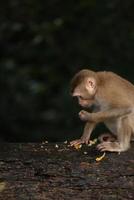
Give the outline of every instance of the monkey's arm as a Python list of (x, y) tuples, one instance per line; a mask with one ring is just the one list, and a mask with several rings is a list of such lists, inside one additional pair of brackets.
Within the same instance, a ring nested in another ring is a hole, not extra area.
[(110, 109), (105, 111), (101, 111), (94, 113), (90, 113), (86, 111), (82, 110), (83, 111), (80, 111), (79, 115), (82, 120), (87, 121), (98, 123), (99, 122), (104, 122), (104, 121), (109, 119), (112, 118), (116, 118), (124, 116), (129, 114), (133, 112), (133, 108), (112, 108), (114, 109)]
[(78, 145), (84, 143), (88, 144), (90, 137), (92, 132), (95, 127), (96, 123), (92, 122), (87, 122), (84, 128), (84, 131), (80, 139), (74, 140), (70, 142), (71, 146)]

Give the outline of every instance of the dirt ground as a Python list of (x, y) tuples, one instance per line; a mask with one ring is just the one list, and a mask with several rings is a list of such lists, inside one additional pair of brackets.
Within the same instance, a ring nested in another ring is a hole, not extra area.
[(131, 146), (131, 150), (120, 154), (114, 153), (106, 153), (105, 157), (101, 161), (97, 162), (96, 157), (103, 155), (96, 150), (95, 146), (90, 147), (83, 145), (81, 149), (76, 149), (63, 143), (58, 144), (52, 143), (44, 143), (28, 143), (24, 144), (18, 143), (1, 143), (0, 148), (0, 200), (82, 200), (80, 199), (87, 200), (94, 199), (103, 200), (123, 200), (134, 199), (134, 142)]

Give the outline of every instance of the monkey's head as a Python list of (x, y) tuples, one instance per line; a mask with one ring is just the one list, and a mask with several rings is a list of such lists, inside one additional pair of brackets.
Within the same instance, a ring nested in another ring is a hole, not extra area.
[(97, 82), (96, 73), (92, 71), (88, 70), (82, 70), (76, 74), (73, 78), (71, 82), (71, 94), (73, 97), (77, 97), (79, 105), (81, 105), (83, 107), (88, 107), (92, 106), (94, 102), (94, 98), (96, 93), (97, 87)]

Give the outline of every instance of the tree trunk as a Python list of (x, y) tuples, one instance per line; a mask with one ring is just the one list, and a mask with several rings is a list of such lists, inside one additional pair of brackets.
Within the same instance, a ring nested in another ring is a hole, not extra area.
[(101, 161), (97, 162), (95, 158), (103, 154), (95, 150), (95, 146), (89, 147), (83, 144), (82, 148), (77, 150), (72, 147), (70, 147), (66, 144), (42, 143), (29, 143), (25, 144), (17, 143), (1, 143), (0, 148), (0, 199), (3, 200), (64, 200), (88, 200), (92, 199), (107, 200), (115, 200), (119, 199), (122, 200), (134, 199), (134, 142), (131, 146), (130, 150), (121, 154), (115, 153), (106, 153), (105, 157)]

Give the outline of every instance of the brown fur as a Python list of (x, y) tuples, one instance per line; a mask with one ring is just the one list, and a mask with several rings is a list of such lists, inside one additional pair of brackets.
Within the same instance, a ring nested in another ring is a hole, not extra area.
[[(75, 91), (79, 89), (79, 93), (74, 96), (78, 97), (79, 104), (83, 107), (88, 107), (92, 105), (95, 107), (92, 113), (83, 110), (79, 112), (79, 116), (82, 120), (87, 122), (81, 139), (77, 140), (71, 142), (71, 145), (82, 143), (88, 143), (92, 131), (95, 127), (98, 122), (104, 122), (105, 124), (117, 139), (116, 141), (103, 141), (98, 145), (98, 149), (102, 151), (124, 151), (129, 148), (131, 135), (134, 133), (134, 86), (128, 81), (123, 78), (112, 72), (94, 72), (90, 70), (82, 70), (77, 73), (74, 77), (71, 82), (71, 90), (72, 96)], [(87, 87), (85, 79), (91, 79), (96, 84), (93, 89), (89, 84)], [(90, 90), (92, 89), (92, 95)]]
[(71, 95), (74, 91), (74, 90), (77, 86), (82, 84), (84, 79), (88, 77), (90, 77), (90, 76), (95, 78), (96, 77), (96, 73), (92, 71), (84, 69), (85, 70), (82, 70), (76, 74), (73, 78), (71, 82), (71, 90), (70, 88)]

